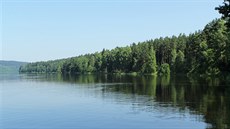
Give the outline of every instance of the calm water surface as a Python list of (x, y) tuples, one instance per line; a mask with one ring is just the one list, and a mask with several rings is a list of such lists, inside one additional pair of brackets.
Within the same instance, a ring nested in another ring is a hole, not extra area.
[(50, 75), (1, 75), (0, 84), (0, 128), (3, 129), (170, 129), (226, 129), (230, 128), (230, 90), (229, 81), (225, 79), (215, 78), (207, 78), (203, 79), (199, 78), (188, 78), (184, 76), (166, 76), (162, 77), (148, 76), (90, 75), (72, 76)]

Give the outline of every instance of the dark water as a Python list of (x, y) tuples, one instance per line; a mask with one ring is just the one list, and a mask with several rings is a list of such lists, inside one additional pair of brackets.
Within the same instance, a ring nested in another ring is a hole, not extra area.
[(220, 78), (188, 78), (184, 76), (166, 76), (162, 77), (148, 76), (91, 75), (73, 76), (49, 75), (1, 75), (0, 84), (0, 95), (1, 99), (0, 104), (0, 128), (3, 129), (122, 129), (203, 129), (226, 129), (230, 128), (230, 91), (229, 80)]

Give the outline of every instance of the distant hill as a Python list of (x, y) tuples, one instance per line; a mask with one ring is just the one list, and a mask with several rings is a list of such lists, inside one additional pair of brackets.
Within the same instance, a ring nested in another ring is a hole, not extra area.
[(18, 73), (19, 71), (20, 66), (28, 63), (24, 62), (12, 61), (8, 61), (0, 60), (0, 74), (5, 73)]

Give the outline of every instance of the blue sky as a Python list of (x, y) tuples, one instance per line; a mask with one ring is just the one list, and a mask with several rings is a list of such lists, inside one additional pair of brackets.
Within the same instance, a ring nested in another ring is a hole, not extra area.
[(213, 9), (218, 5), (222, 4), (223, 0), (168, 0), (164, 1), (160, 0), (1, 0), (1, 39), (0, 52), (1, 50), (0, 60), (33, 61), (43, 61), (70, 57), (93, 52), (100, 51), (104, 48), (111, 49), (117, 46), (124, 46), (129, 45), (134, 42), (144, 41), (149, 39), (167, 36), (178, 35), (181, 33), (189, 34), (203, 28), (207, 23), (221, 16)]

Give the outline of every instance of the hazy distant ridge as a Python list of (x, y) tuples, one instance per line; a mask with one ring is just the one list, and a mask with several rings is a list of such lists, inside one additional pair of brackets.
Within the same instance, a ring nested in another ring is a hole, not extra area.
[(8, 61), (0, 60), (0, 73), (14, 73), (18, 72), (21, 65), (28, 64), (26, 62), (12, 61)]

